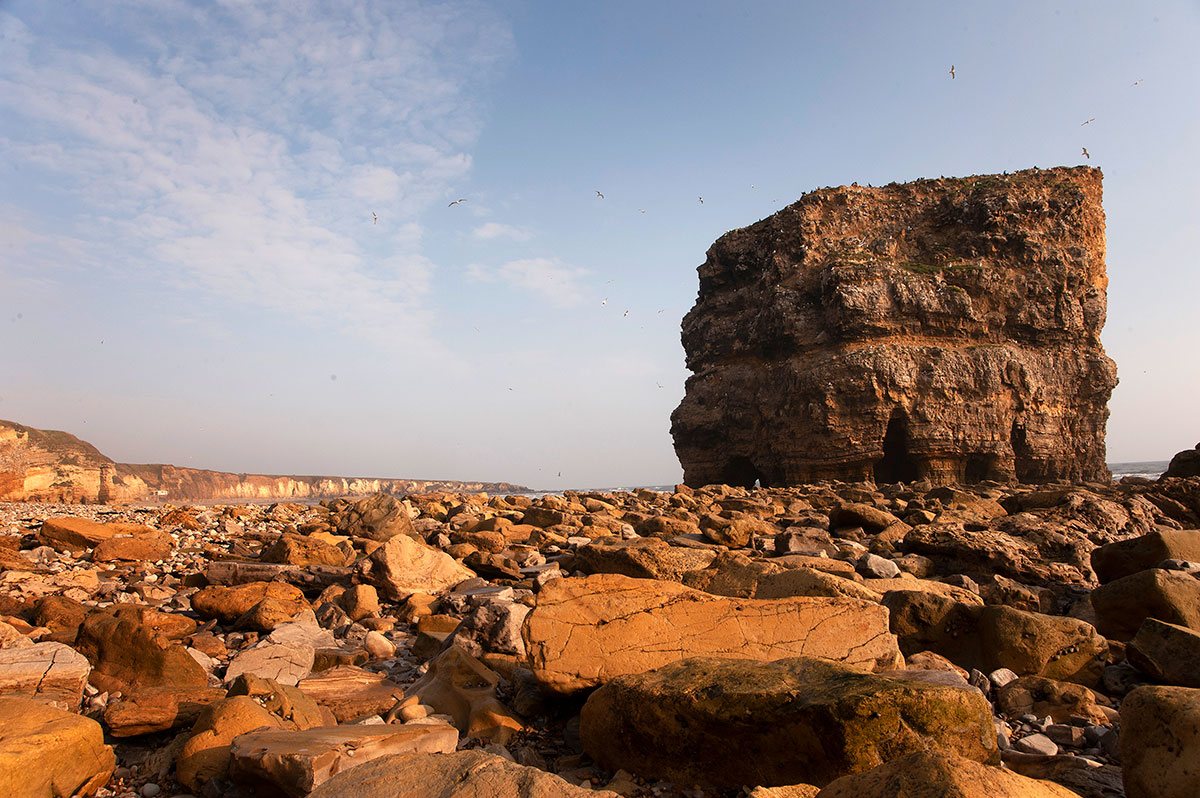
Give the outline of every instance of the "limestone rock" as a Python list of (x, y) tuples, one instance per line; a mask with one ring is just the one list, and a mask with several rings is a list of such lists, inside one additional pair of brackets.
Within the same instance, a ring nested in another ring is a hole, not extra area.
[(1200, 689), (1200, 632), (1147, 617), (1126, 650), (1127, 659), (1140, 670), (1157, 680), (1173, 685)]
[(716, 595), (744, 598), (755, 597), (761, 579), (766, 575), (780, 573), (783, 569), (779, 565), (763, 560), (752, 559), (744, 554), (735, 552), (720, 552), (706, 568), (685, 572), (680, 580), (684, 585)]
[(264, 599), (273, 599), (293, 615), (310, 607), (300, 588), (282, 582), (253, 582), (234, 586), (210, 586), (203, 588), (191, 597), (192, 609), (203, 618), (215, 618), (225, 623), (233, 622), (245, 615)]
[(1078, 794), (1054, 783), (1033, 779), (999, 768), (981, 764), (965, 758), (940, 752), (920, 752), (897, 758), (868, 771), (842, 777), (831, 783), (817, 794), (817, 798), (896, 798), (900, 796), (927, 796), (941, 798), (1078, 798)]
[(819, 656), (870, 669), (892, 669), (901, 662), (895, 639), (887, 630), (887, 611), (875, 604), (849, 598), (799, 598), (767, 600), (719, 598), (675, 583), (633, 579), (604, 573), (580, 579), (558, 579), (544, 586), (522, 630), (531, 669), (543, 687), (556, 693), (572, 693), (604, 683), (617, 675), (642, 672), (686, 656), (730, 656), (767, 661), (790, 656)]
[(672, 432), (687, 484), (788, 485), (825, 479), (952, 483), (997, 481), (1108, 480), (1103, 436), (1116, 369), (1099, 342), (1106, 311), (1105, 243), (1100, 170), (1078, 167), (866, 187), (841, 187), (815, 191), (765, 220), (721, 236), (701, 266), (698, 302), (683, 320), (683, 343), (691, 375), (681, 404), (672, 415)]
[(1120, 754), (1127, 798), (1194, 798), (1200, 779), (1200, 690), (1181, 687), (1146, 686), (1135, 689), (1125, 697), (1120, 713), (1122, 726)]
[(409, 697), (415, 696), (420, 702), (454, 718), (455, 725), (465, 736), (484, 738), (504, 745), (517, 732), (523, 730), (523, 725), (496, 697), (496, 687), (499, 681), (498, 675), (462, 649), (452, 646), (428, 662), (427, 673), (411, 685), (407, 692)]
[(395, 798), (399, 796), (435, 796), (439, 798), (621, 798), (615, 792), (577, 787), (557, 776), (536, 768), (523, 766), (481, 750), (467, 750), (448, 754), (407, 754), (381, 757), (333, 777), (311, 793), (309, 798)]
[(385, 541), (397, 535), (407, 535), (413, 532), (412, 522), (405, 508), (393, 496), (383, 493), (378, 493), (353, 503), (339, 514), (336, 519), (336, 528), (339, 534), (379, 541)]
[[(911, 752), (932, 749), (956, 753), (977, 761), (999, 761), (994, 727), (987, 701), (976, 691), (887, 678), (828, 661), (805, 657), (766, 662), (712, 658), (685, 659), (645, 673), (618, 676), (596, 690), (582, 709), (581, 736), (585, 750), (608, 769), (624, 768), (645, 777), (716, 787), (734, 787), (747, 783), (774, 786), (802, 782), (823, 785), (844, 774), (862, 771)], [(737, 756), (729, 756), (732, 741), (737, 745)]]
[(230, 749), (231, 758), (230, 775), (236, 781), (248, 781), (251, 785), (261, 782), (277, 787), (295, 798), (302, 798), (335, 775), (382, 756), (411, 753), (453, 753), (458, 741), (458, 732), (448, 725), (388, 725), (376, 726), (345, 726), (317, 727), (299, 731), (264, 729), (243, 734), (234, 739)]
[[(111, 612), (101, 610), (90, 613), (80, 627), (75, 648), (92, 663), (91, 683), (102, 689), (129, 691), (131, 687), (167, 686), (186, 687), (208, 687), (208, 674), (183, 647), (155, 628), (154, 618), (148, 618), (152, 623), (140, 623), (136, 614), (121, 612), (119, 607)], [(170, 633), (171, 628), (159, 625), (161, 630)], [(194, 623), (180, 617), (179, 621), (188, 621), (194, 630)], [(163, 619), (160, 624), (170, 624)]]
[(1095, 549), (1091, 554), (1091, 563), (1098, 580), (1103, 584), (1155, 567), (1166, 559), (1200, 560), (1200, 530), (1175, 530), (1163, 529), (1134, 538), (1110, 543)]
[(113, 536), (97, 543), (93, 551), (93, 561), (98, 562), (124, 561), (133, 562), (153, 562), (166, 559), (174, 546), (174, 540), (169, 533), (156, 530), (148, 530), (144, 533), (131, 536)]
[(39, 699), (66, 711), (77, 711), (81, 703), (84, 688), (91, 670), (91, 665), (85, 657), (66, 645), (54, 642), (40, 642), (25, 646), (0, 648), (0, 696), (22, 696)]
[(261, 562), (290, 564), (304, 566), (317, 564), (318, 565), (345, 566), (351, 564), (354, 559), (353, 553), (342, 548), (325, 543), (317, 539), (296, 534), (283, 533), (277, 541), (263, 551), (260, 557)]
[(101, 542), (119, 534), (133, 535), (151, 533), (152, 529), (143, 525), (120, 523), (103, 524), (83, 518), (66, 517), (45, 519), (38, 534), (39, 541), (57, 550), (79, 553), (92, 548)]
[(230, 761), (229, 746), (235, 737), (262, 727), (278, 728), (284, 724), (280, 719), (248, 696), (238, 696), (217, 701), (202, 712), (180, 753), (177, 763), (177, 775), (180, 782), (193, 791), (200, 791), (205, 783), (215, 778), (227, 777)]
[(637, 578), (670, 580), (679, 581), (686, 572), (707, 567), (717, 555), (711, 550), (676, 547), (656, 538), (644, 538), (628, 540), (612, 537), (603, 537), (579, 548), (574, 554), (574, 568), (589, 574), (612, 573)]
[(1200, 443), (1194, 449), (1180, 451), (1173, 456), (1163, 476), (1183, 478), (1200, 476)]
[(1188, 574), (1154, 568), (1142, 571), (1117, 579), (1094, 590), (1091, 595), (1091, 602), (1097, 616), (1097, 627), (1106, 636), (1123, 642), (1133, 638), (1146, 617), (1200, 631), (1200, 580)]
[(138, 689), (123, 699), (109, 702), (104, 712), (104, 724), (114, 737), (127, 737), (170, 730), (194, 724), (205, 707), (226, 697), (226, 691), (220, 688), (198, 687), (151, 687)]
[(361, 717), (377, 714), (385, 714), (399, 703), (404, 697), (404, 691), (399, 684), (391, 681), (382, 675), (353, 666), (340, 666), (302, 679), (296, 686), (321, 705), (329, 708), (339, 723), (346, 723)]
[(373, 551), (367, 558), (360, 560), (357, 567), (360, 577), (375, 586), (382, 595), (393, 601), (399, 601), (414, 593), (438, 594), (475, 575), (448, 555), (416, 541), (406, 535), (399, 534), (389, 538), (386, 543)]
[(996, 707), (1007, 714), (1014, 716), (1032, 714), (1040, 718), (1051, 717), (1055, 722), (1065, 723), (1075, 716), (1086, 718), (1096, 725), (1109, 725), (1111, 720), (1105, 707), (1099, 704), (1095, 693), (1084, 686), (1035, 676), (1022, 676), (1003, 685), (996, 692)]
[(56, 798), (77, 795), (92, 795), (109, 780), (117, 761), (112, 749), (104, 744), (102, 728), (94, 720), (51, 707), (39, 701), (24, 698), (0, 697), (0, 794), (10, 798)]

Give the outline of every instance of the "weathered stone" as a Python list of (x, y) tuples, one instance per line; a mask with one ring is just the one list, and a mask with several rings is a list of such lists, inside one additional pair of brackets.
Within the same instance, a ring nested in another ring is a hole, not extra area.
[(996, 708), (1011, 716), (1032, 714), (1040, 718), (1050, 717), (1056, 722), (1067, 722), (1074, 716), (1086, 718), (1097, 725), (1108, 725), (1111, 721), (1109, 715), (1098, 702), (1096, 694), (1091, 690), (1081, 685), (1053, 680), (1035, 676), (1023, 676), (998, 686), (996, 697)]
[(446, 591), (458, 583), (475, 576), (473, 572), (463, 567), (448, 555), (416, 541), (401, 533), (390, 538), (356, 566), (359, 576), (376, 587), (382, 595), (393, 601), (399, 601), (414, 593), (438, 594)]
[(658, 579), (677, 581), (681, 579), (684, 573), (707, 567), (717, 555), (715, 551), (672, 546), (665, 541), (655, 538), (645, 538), (626, 540), (612, 537), (594, 539), (590, 544), (578, 548), (574, 555), (574, 567), (584, 573), (613, 573), (635, 578)]
[(698, 302), (682, 322), (689, 377), (685, 398), (672, 415), (672, 432), (687, 484), (786, 485), (824, 479), (934, 482), (1108, 480), (1103, 436), (1116, 370), (1099, 343), (1105, 312), (1104, 221), (1099, 170), (1079, 167), (953, 179), (927, 180), (878, 188), (845, 187), (817, 190), (763, 221), (720, 237), (701, 266)]
[(404, 691), (400, 685), (387, 679), (383, 675), (352, 666), (340, 666), (302, 679), (296, 686), (322, 705), (330, 709), (339, 723), (346, 723), (359, 718), (375, 714), (384, 714), (396, 706), (404, 697)]
[(292, 687), (311, 673), (318, 648), (335, 646), (333, 635), (315, 625), (309, 615), (309, 623), (294, 622), (280, 625), (254, 647), (240, 651), (228, 665), (224, 679), (227, 684), (245, 672), (273, 680)]
[(1200, 632), (1184, 627), (1147, 618), (1142, 624), (1134, 638), (1126, 649), (1127, 659), (1140, 670), (1157, 680), (1173, 685), (1200, 689)]
[(1091, 602), (1097, 616), (1097, 627), (1107, 637), (1122, 641), (1132, 640), (1146, 617), (1200, 631), (1200, 580), (1187, 574), (1159, 569), (1148, 569), (1117, 579), (1094, 590), (1091, 595)]
[(471, 611), (454, 630), (451, 636), (454, 644), (477, 657), (486, 653), (511, 654), (523, 659), (527, 653), (521, 635), (523, 623), (530, 610), (529, 606), (511, 601), (491, 601), (482, 604)]
[(230, 774), (235, 781), (267, 784), (297, 798), (302, 798), (335, 775), (381, 756), (410, 753), (453, 753), (457, 747), (458, 733), (453, 727), (442, 725), (319, 726), (300, 731), (265, 729), (243, 734), (232, 740)]
[(385, 541), (397, 535), (413, 534), (412, 522), (404, 506), (392, 496), (382, 493), (378, 493), (354, 503), (337, 515), (336, 527), (339, 534), (379, 541)]
[(205, 707), (226, 697), (226, 691), (220, 688), (198, 687), (152, 687), (138, 689), (124, 699), (111, 701), (104, 710), (104, 723), (114, 737), (127, 737), (170, 730), (194, 724)]
[(179, 781), (191, 790), (198, 791), (211, 779), (227, 777), (230, 761), (229, 746), (235, 737), (262, 727), (279, 728), (284, 722), (248, 696), (237, 696), (216, 702), (203, 710), (181, 751), (177, 763), (177, 774)]
[(578, 579), (557, 579), (544, 586), (522, 630), (531, 669), (544, 688), (557, 693), (570, 693), (600, 685), (618, 675), (642, 672), (688, 656), (728, 656), (767, 661), (792, 656), (819, 656), (870, 669), (894, 669), (901, 661), (894, 637), (887, 630), (887, 612), (879, 605), (847, 598), (736, 599), (716, 597), (678, 584), (604, 574)]
[(722, 552), (704, 569), (689, 571), (682, 575), (681, 581), (684, 585), (716, 595), (745, 598), (750, 598), (755, 596), (761, 578), (768, 574), (776, 574), (783, 570), (779, 565), (763, 560), (754, 560), (744, 554), (733, 552)]
[[(208, 685), (208, 674), (183, 647), (155, 629), (153, 617), (150, 624), (140, 623), (136, 614), (122, 612), (120, 606), (110, 611), (94, 611), (86, 617), (79, 630), (75, 648), (92, 663), (91, 683), (101, 689), (127, 692), (134, 687), (170, 686), (181, 687), (204, 687)], [(182, 632), (186, 627), (173, 628), (163, 622), (158, 625), (166, 632)], [(195, 630), (194, 622), (190, 622), (190, 629)], [(189, 622), (187, 618), (178, 618), (182, 622)]]
[(85, 657), (66, 645), (54, 642), (40, 642), (26, 646), (1, 648), (0, 653), (0, 696), (22, 696), (42, 700), (66, 711), (77, 711), (81, 703), (84, 688), (91, 670), (91, 665)]
[(116, 535), (137, 535), (155, 532), (151, 528), (143, 525), (116, 522), (104, 524), (82, 518), (65, 517), (45, 519), (38, 534), (39, 541), (59, 551), (67, 551), (79, 554)]
[(779, 573), (765, 575), (759, 579), (754, 597), (762, 599), (776, 599), (792, 597), (843, 597), (854, 598), (877, 603), (882, 598), (882, 594), (853, 580), (815, 569), (802, 567), (789, 569)]
[[(885, 678), (829, 661), (805, 657), (766, 662), (712, 658), (685, 659), (645, 673), (617, 676), (592, 693), (582, 711), (581, 737), (586, 752), (608, 769), (624, 768), (643, 776), (717, 787), (733, 787), (747, 783), (771, 786), (804, 782), (823, 785), (842, 775), (870, 769), (882, 761), (931, 748), (956, 753), (977, 761), (998, 761), (994, 726), (987, 702), (977, 691)], [(740, 755), (729, 756), (731, 741), (736, 741)]]
[(248, 613), (264, 599), (274, 599), (280, 608), (286, 608), (293, 616), (310, 606), (299, 588), (282, 582), (253, 582), (234, 586), (211, 586), (203, 588), (191, 597), (192, 609), (203, 618), (215, 618), (226, 623), (234, 622)]
[(296, 534), (283, 533), (277, 541), (263, 551), (260, 557), (261, 562), (290, 564), (303, 566), (312, 565), (347, 566), (354, 561), (353, 553), (343, 548), (325, 543), (317, 539)]
[(1138, 537), (1110, 543), (1095, 549), (1091, 552), (1091, 564), (1100, 583), (1104, 584), (1156, 566), (1167, 559), (1200, 560), (1200, 530), (1176, 530), (1162, 529)]
[(411, 685), (407, 692), (408, 697), (416, 697), (420, 702), (454, 718), (455, 725), (465, 736), (483, 738), (503, 745), (525, 727), (496, 697), (496, 689), (499, 679), (498, 675), (462, 649), (452, 646), (428, 662), (427, 673)]
[(174, 546), (174, 540), (169, 533), (148, 529), (145, 533), (129, 536), (113, 536), (97, 543), (93, 551), (93, 561), (98, 562), (123, 561), (136, 562), (153, 562), (166, 559)]
[(228, 697), (249, 696), (266, 709), (284, 722), (287, 728), (305, 729), (323, 725), (332, 725), (335, 721), (333, 714), (297, 687), (248, 673), (242, 673), (229, 686)]
[(918, 752), (894, 759), (866, 772), (845, 776), (834, 781), (817, 794), (817, 798), (897, 798), (901, 796), (940, 798), (1079, 798), (1077, 793), (1051, 782), (1038, 780), (942, 752)]
[(116, 761), (112, 748), (104, 744), (102, 728), (94, 720), (55, 708), (36, 700), (13, 697), (0, 698), (0, 794), (10, 798), (64, 798), (77, 795), (90, 796), (107, 782), (114, 770)]
[(1169, 463), (1166, 471), (1162, 476), (1184, 478), (1200, 476), (1200, 443), (1195, 448), (1181, 451), (1174, 455)]
[(344, 610), (351, 621), (358, 621), (366, 617), (378, 614), (381, 608), (377, 591), (372, 585), (355, 585), (346, 589), (337, 599), (338, 605)]
[(1200, 690), (1181, 687), (1146, 686), (1137, 688), (1124, 698), (1120, 712), (1121, 722), (1120, 755), (1127, 798), (1194, 798), (1200, 779)]
[(536, 768), (519, 765), (501, 757), (478, 750), (467, 750), (448, 754), (411, 754), (380, 757), (333, 777), (311, 793), (310, 798), (394, 798), (398, 796), (434, 796), (447, 798), (619, 798), (617, 793), (574, 786), (560, 777)]

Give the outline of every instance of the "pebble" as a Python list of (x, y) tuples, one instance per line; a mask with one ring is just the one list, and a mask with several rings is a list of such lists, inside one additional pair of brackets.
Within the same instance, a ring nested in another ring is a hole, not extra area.
[(158, 784), (150, 782), (142, 786), (140, 793), (144, 798), (153, 798), (161, 793), (161, 788)]
[(1035, 733), (1017, 740), (1013, 744), (1013, 748), (1022, 753), (1037, 754), (1050, 756), (1056, 755), (1059, 750), (1058, 746), (1055, 742), (1045, 735), (1040, 733)]

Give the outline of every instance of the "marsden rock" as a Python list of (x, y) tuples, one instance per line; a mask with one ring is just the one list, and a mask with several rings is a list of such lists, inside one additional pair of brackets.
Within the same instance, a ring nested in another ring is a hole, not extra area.
[(1116, 368), (1099, 343), (1106, 312), (1105, 240), (1099, 169), (1076, 167), (897, 184), (876, 188), (853, 186), (817, 190), (763, 221), (720, 237), (701, 266), (698, 302), (683, 320), (682, 337), (690, 376), (684, 399), (672, 416), (672, 432), (687, 484), (783, 485), (829, 479), (889, 482), (929, 479), (934, 483), (1108, 479), (1104, 443), (1108, 399), (1116, 382)]

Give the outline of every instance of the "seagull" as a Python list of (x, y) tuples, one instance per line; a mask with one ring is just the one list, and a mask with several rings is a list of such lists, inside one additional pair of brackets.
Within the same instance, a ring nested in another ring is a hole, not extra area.
[(629, 314), (629, 310), (625, 310), (623, 314), (623, 317), (627, 317)]
[(449, 203), (448, 208), (453, 206), (458, 205), (467, 201), (464, 197)]
[(703, 204), (704, 202), (702, 195), (701, 197), (698, 197), (698, 200), (700, 204)]
[(949, 71), (949, 73), (952, 79), (955, 79), (955, 69), (954, 65), (952, 65)]
[(639, 212), (643, 214), (645, 214), (646, 211), (643, 209), (639, 209)]
[(604, 194), (597, 190), (596, 194), (598, 198), (602, 199), (606, 198)]
[(750, 186), (751, 189), (755, 189), (757, 188), (756, 185), (752, 184)]
[(1080, 124), (1082, 125), (1080, 126), (1084, 126), (1094, 121), (1094, 118), (1091, 118)]
[(1082, 153), (1085, 157), (1086, 158), (1090, 159), (1090, 155), (1085, 147), (1082, 148)]
[(1131, 87), (1135, 87), (1141, 83), (1145, 79), (1138, 79), (1138, 80), (1134, 82), (1131, 86)]
[(664, 312), (665, 312), (665, 308), (657, 310), (659, 311), (656, 312), (660, 314)]
[(607, 298), (604, 298), (601, 303), (601, 307), (605, 307), (605, 306), (607, 302)]
[(660, 382), (656, 382), (657, 387), (661, 389), (662, 388), (663, 388), (662, 384)]
[(373, 219), (373, 223), (376, 224), (378, 219), (377, 215), (373, 211), (372, 213)]

